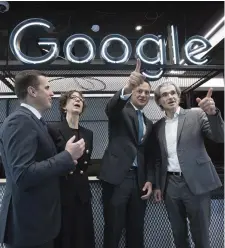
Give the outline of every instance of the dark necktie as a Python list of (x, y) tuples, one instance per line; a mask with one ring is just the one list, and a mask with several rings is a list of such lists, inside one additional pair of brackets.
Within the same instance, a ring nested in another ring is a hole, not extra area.
[(143, 116), (141, 111), (139, 110), (137, 110), (138, 120), (138, 137), (139, 143), (140, 143), (142, 139), (144, 134), (143, 121)]
[(40, 120), (44, 127), (46, 131), (48, 131), (47, 126), (47, 124), (43, 118), (41, 116)]

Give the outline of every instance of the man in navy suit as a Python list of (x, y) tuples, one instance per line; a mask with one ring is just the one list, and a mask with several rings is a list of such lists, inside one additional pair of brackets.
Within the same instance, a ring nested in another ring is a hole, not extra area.
[(6, 118), (0, 130), (0, 151), (6, 176), (6, 188), (1, 208), (0, 231), (0, 243), (5, 243), (6, 247), (15, 248), (35, 247), (36, 248), (52, 248), (54, 239), (60, 231), (60, 201), (59, 176), (75, 170), (76, 166), (77, 160), (83, 153), (85, 145), (83, 139), (73, 144), (75, 137), (72, 137), (67, 143), (64, 151), (58, 154), (51, 138), (48, 133), (46, 125), (42, 118), (43, 112), (51, 107), (53, 93), (50, 88), (46, 77), (37, 71), (32, 70), (30, 71), (23, 71), (16, 76), (15, 83), (15, 92), (22, 105), (16, 111)]
[(126, 247), (131, 248), (143, 248), (144, 244), (143, 239), (144, 220), (146, 205), (146, 201), (150, 196), (154, 182), (154, 168), (151, 162), (153, 153), (152, 144), (152, 131), (153, 123), (144, 115), (143, 110), (150, 98), (151, 85), (145, 80), (140, 72), (141, 63), (138, 59), (135, 71), (131, 73), (129, 80), (123, 89), (119, 91), (111, 98), (106, 107), (106, 111), (109, 121), (109, 143), (103, 156), (99, 178), (101, 179), (103, 189), (102, 194), (103, 198), (104, 216), (105, 223), (104, 234), (104, 248), (117, 248), (120, 240), (123, 228), (126, 227)]

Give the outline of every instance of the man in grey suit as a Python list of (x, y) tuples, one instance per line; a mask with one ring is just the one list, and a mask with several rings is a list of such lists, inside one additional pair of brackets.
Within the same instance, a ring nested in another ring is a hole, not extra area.
[(16, 111), (6, 118), (0, 130), (0, 151), (6, 175), (6, 188), (2, 204), (0, 216), (0, 243), (5, 243), (8, 248), (23, 248), (27, 247), (44, 248), (53, 248), (53, 240), (58, 234), (60, 227), (60, 201), (59, 176), (75, 170), (76, 161), (83, 153), (85, 147), (83, 139), (73, 144), (75, 137), (72, 137), (67, 143), (64, 151), (58, 154), (51, 138), (48, 133), (46, 125), (42, 118), (44, 111), (50, 108), (53, 94), (49, 86), (47, 79), (40, 72), (31, 70), (32, 71), (23, 71), (16, 76), (15, 83), (15, 92), (21, 102), (21, 106)]
[(215, 106), (214, 100), (212, 98), (212, 89), (209, 89), (207, 95), (204, 99), (196, 98), (199, 108), (189, 109), (185, 110), (179, 107), (181, 91), (173, 82), (165, 82), (157, 87), (155, 91), (155, 101), (165, 112), (166, 116), (158, 121), (154, 127), (160, 155), (157, 159), (156, 166), (156, 189), (154, 193), (156, 201), (160, 201), (163, 193), (166, 207), (171, 225), (176, 248), (188, 248), (189, 246), (187, 231), (187, 216), (189, 219), (193, 242), (195, 243), (195, 248), (210, 248), (209, 235), (210, 213), (210, 191), (214, 190), (222, 185), (214, 166), (210, 158), (207, 153), (204, 143), (204, 136), (216, 142), (223, 142), (224, 134), (224, 124), (219, 110)]

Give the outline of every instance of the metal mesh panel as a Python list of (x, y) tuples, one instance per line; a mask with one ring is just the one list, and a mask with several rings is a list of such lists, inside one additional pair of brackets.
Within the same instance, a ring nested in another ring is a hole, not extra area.
[(0, 99), (0, 123), (3, 122), (6, 117), (7, 113), (6, 114), (7, 100), (5, 99)]
[(101, 121), (99, 122), (82, 122), (81, 125), (93, 131), (93, 150), (91, 158), (94, 159), (100, 159), (103, 157), (105, 149), (108, 144), (108, 122), (106, 121)]
[[(56, 77), (47, 77), (50, 82), (51, 89), (55, 92), (61, 92), (70, 90), (75, 89), (82, 91), (117, 91), (123, 87), (125, 85), (129, 78), (127, 77), (109, 77), (111, 76), (103, 77), (98, 77), (94, 76), (96, 77), (72, 77), (68, 78)], [(156, 81), (152, 81), (151, 84), (153, 92), (157, 86), (163, 82), (168, 81), (172, 81), (174, 82), (182, 88), (188, 87), (200, 79), (198, 77), (190, 78), (167, 77), (162, 77), (162, 78)], [(0, 81), (0, 87), (1, 85), (0, 92), (8, 93), (6, 92), (12, 92), (11, 90)]]
[[(65, 78), (55, 79), (54, 81), (50, 81), (51, 88), (55, 92), (68, 91), (66, 90), (76, 89), (84, 91), (117, 91), (123, 87), (129, 79), (129, 77), (112, 77), (109, 76), (105, 77), (94, 77), (86, 78), (88, 77), (72, 78)], [(182, 88), (186, 88), (190, 86), (200, 79), (199, 77), (188, 78), (170, 77), (162, 77), (162, 78), (156, 81), (154, 81), (150, 82), (153, 91), (155, 90), (157, 86), (166, 81), (172, 81)], [(52, 80), (52, 78), (49, 78), (49, 80)]]
[[(72, 89), (76, 89), (84, 91), (117, 91), (123, 87), (129, 79), (129, 77), (111, 77), (107, 76), (105, 77), (92, 77), (63, 78), (56, 78), (55, 77), (53, 81), (50, 81), (54, 78), (49, 78), (51, 87), (53, 91), (57, 92), (70, 90)], [(150, 82), (152, 87), (153, 92), (157, 86), (162, 83), (166, 81), (172, 81), (178, 85), (182, 88), (188, 87), (189, 86), (196, 82), (199, 78), (200, 77), (188, 78), (168, 77), (164, 77), (160, 79), (159, 80)]]
[(17, 99), (11, 99), (9, 100), (8, 109), (8, 114), (11, 114), (12, 113), (18, 108), (19, 104), (19, 100)]
[[(153, 202), (152, 197), (148, 202), (145, 215), (144, 238), (144, 243), (146, 248), (154, 247), (155, 248), (175, 248), (173, 241), (172, 233), (170, 225), (165, 207), (163, 203), (158, 204)], [(210, 236), (211, 248), (223, 248), (224, 233), (223, 235), (224, 225), (224, 216), (223, 212), (224, 206), (224, 199), (219, 199), (218, 197), (214, 197), (214, 198), (211, 202), (211, 215)], [(94, 223), (96, 243), (96, 248), (103, 248), (103, 240), (104, 222), (102, 205), (101, 198), (101, 187), (99, 182), (91, 182), (91, 188), (93, 197), (92, 202), (92, 206), (94, 218)], [(119, 248), (125, 248), (125, 229), (121, 238)], [(194, 248), (194, 245), (191, 239), (191, 235), (189, 230), (190, 244), (191, 242), (191, 248)]]
[[(151, 198), (148, 202), (146, 210), (144, 232), (144, 238), (145, 248), (151, 248), (149, 247), (160, 248), (175, 248), (173, 242), (172, 233), (165, 208), (164, 203), (154, 203)], [(223, 234), (224, 226), (224, 199), (221, 199), (223, 195), (215, 197), (211, 200), (211, 215), (210, 236), (211, 248), (223, 248), (224, 232)], [(92, 207), (94, 218), (94, 222), (95, 238), (96, 244), (95, 248), (103, 248), (103, 237), (104, 223), (102, 203), (101, 194), (101, 184), (97, 181), (95, 182), (90, 182), (92, 194)], [(0, 209), (5, 186), (4, 184), (0, 184)], [(120, 243), (119, 248), (125, 248), (125, 239), (123, 234)], [(195, 248), (192, 242), (191, 243), (191, 248)], [(190, 237), (190, 231), (189, 234)]]
[(107, 121), (108, 119), (105, 113), (105, 108), (110, 98), (106, 97), (86, 97), (85, 100), (87, 107), (84, 112), (81, 116), (81, 121)]
[[(81, 116), (81, 125), (93, 131), (94, 139), (92, 159), (101, 159), (104, 153), (106, 147), (108, 143), (108, 119), (105, 112), (106, 105), (110, 98), (108, 97), (86, 97), (85, 102), (86, 100), (87, 107), (84, 112)], [(8, 102), (8, 114), (14, 112), (19, 105), (18, 99), (0, 99), (0, 126), (6, 117), (7, 107), (7, 100)], [(52, 105), (51, 109), (47, 110), (42, 117), (48, 122), (56, 122), (61, 120), (61, 117), (59, 109), (59, 98), (53, 98)], [(156, 104), (153, 98), (151, 98), (148, 104), (144, 110), (146, 116), (154, 122), (161, 118), (164, 114)]]
[[(96, 64), (71, 65), (62, 61), (58, 64), (54, 63), (49, 66), (43, 66), (39, 65), (35, 67), (36, 66), (22, 65), (24, 64), (18, 65), (9, 65), (3, 68), (8, 72), (13, 76), (14, 76), (22, 70), (32, 69), (36, 69), (41, 71), (46, 75), (50, 77), (61, 77), (62, 75), (66, 77), (71, 77), (78, 76), (76, 77), (85, 76), (91, 76), (95, 75), (98, 76), (107, 75), (126, 76), (130, 74), (135, 68), (136, 64), (136, 60), (133, 60), (133, 63), (129, 63), (124, 65), (117, 65), (100, 63)], [(177, 76), (189, 78), (194, 77), (200, 78), (205, 77), (211, 71), (224, 71), (223, 65), (191, 65), (187, 66), (177, 65), (167, 65), (163, 66), (151, 65), (151, 70), (158, 70), (160, 66), (160, 68), (164, 68), (164, 72), (163, 76), (166, 77), (170, 76), (172, 77)]]
[(52, 104), (51, 109), (47, 110), (43, 115), (43, 118), (48, 122), (60, 121), (61, 113), (60, 115), (59, 106), (59, 99), (57, 98), (53, 98), (52, 100)]
[(158, 120), (164, 116), (165, 115), (164, 113), (155, 102), (155, 101), (152, 97), (149, 101), (149, 102), (144, 109), (144, 112), (148, 118), (154, 122)]
[[(76, 71), (74, 67), (68, 64), (53, 64), (47, 67), (39, 66), (36, 68), (46, 75), (51, 83), (52, 90), (56, 92), (66, 91), (74, 88), (85, 91), (85, 90), (92, 91), (116, 91), (125, 85), (131, 72), (134, 70), (136, 61), (134, 60), (131, 64), (123, 65), (107, 65), (102, 63), (98, 64), (83, 65), (76, 65)], [(172, 66), (161, 66), (164, 68), (165, 72), (162, 77), (158, 80), (151, 82), (153, 91), (156, 87), (156, 86), (167, 80), (172, 80), (182, 88), (188, 87), (198, 81), (198, 80), (210, 78), (210, 76), (215, 76), (224, 71), (224, 67), (219, 65), (213, 66), (209, 65), (205, 66), (179, 66), (176, 65)], [(31, 69), (31, 67), (26, 65), (8, 65), (4, 70), (3, 76), (13, 85), (13, 81), (9, 77), (13, 78), (21, 70)], [(10, 92), (9, 88), (4, 86), (0, 80), (0, 92)], [(159, 69), (158, 66), (151, 65), (151, 69)]]
[(0, 80), (0, 92), (11, 92), (13, 91), (9, 88)]

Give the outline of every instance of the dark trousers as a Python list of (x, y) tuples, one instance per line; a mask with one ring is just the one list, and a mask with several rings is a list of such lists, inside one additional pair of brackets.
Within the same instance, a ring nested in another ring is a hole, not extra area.
[(172, 229), (175, 244), (176, 248), (188, 248), (190, 247), (188, 239), (187, 218), (188, 217), (190, 224), (190, 229), (195, 248), (210, 248), (209, 236), (210, 214), (210, 195), (209, 193), (201, 195), (193, 195), (189, 189), (187, 185), (183, 176), (168, 175), (167, 181), (167, 185), (165, 195), (165, 203)]
[(5, 247), (8, 248), (54, 248), (53, 241), (49, 241), (51, 242), (48, 242), (42, 245), (34, 246), (20, 246), (5, 244)]
[(92, 211), (91, 200), (84, 203), (82, 203), (78, 197), (71, 200), (68, 205), (62, 206), (61, 223), (61, 229), (59, 234), (55, 240), (54, 244), (54, 248), (95, 248), (95, 242), (94, 231)]
[(144, 218), (146, 206), (146, 201), (141, 200), (141, 191), (138, 186), (137, 179), (136, 171), (129, 171), (128, 175), (120, 185), (112, 185), (105, 182), (102, 183), (102, 189), (103, 187), (102, 195), (103, 199), (104, 215), (105, 224), (104, 229), (104, 248), (117, 248), (121, 237), (123, 228), (126, 228), (126, 247), (131, 248), (144, 248), (143, 241)]

